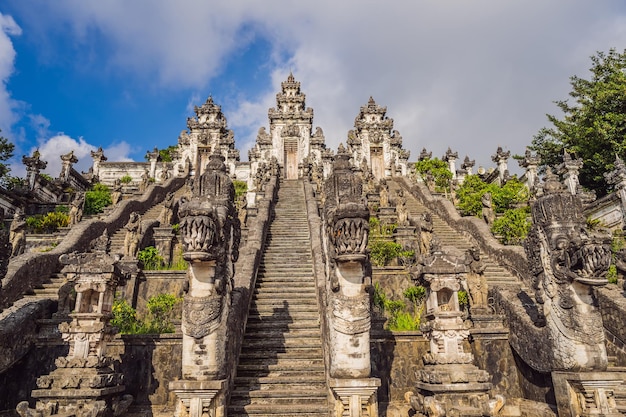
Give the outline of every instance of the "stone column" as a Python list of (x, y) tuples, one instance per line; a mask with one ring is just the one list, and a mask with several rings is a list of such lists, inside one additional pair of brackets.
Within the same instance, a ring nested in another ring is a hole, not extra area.
[(623, 160), (616, 155), (616, 160), (614, 164), (614, 170), (608, 173), (605, 173), (604, 176), (607, 182), (615, 186), (615, 190), (619, 197), (621, 201), (622, 221), (622, 228), (626, 223), (626, 166)]
[(102, 147), (100, 147), (95, 151), (91, 151), (91, 156), (93, 160), (92, 171), (93, 178), (98, 178), (99, 176), (99, 170), (101, 162), (103, 162), (107, 160), (107, 158), (104, 154)]
[(336, 396), (338, 404), (338, 416), (349, 416), (354, 417), (378, 414), (367, 414), (376, 410), (376, 391), (381, 381), (371, 377), (370, 351), (371, 303), (369, 290), (371, 286), (370, 266), (367, 248), (369, 229), (369, 210), (366, 203), (362, 198), (362, 183), (352, 170), (349, 161), (350, 157), (341, 144), (335, 160), (333, 172), (325, 184), (325, 196), (324, 213), (326, 228), (326, 249), (330, 258), (328, 300), (329, 311), (327, 313), (329, 323), (330, 365), (331, 388)]
[[(49, 374), (37, 378), (38, 389), (32, 391), (32, 397), (37, 399), (36, 412), (45, 415), (74, 415), (78, 417), (114, 415), (122, 415), (133, 399), (131, 395), (124, 395), (123, 375), (114, 371), (111, 358), (107, 354), (107, 345), (112, 339), (116, 330), (110, 324), (113, 300), (116, 288), (121, 279), (133, 271), (127, 270), (118, 263), (117, 259), (108, 254), (109, 239), (106, 233), (91, 243), (91, 252), (79, 254), (75, 253), (63, 255), (58, 260), (65, 265), (63, 272), (68, 282), (72, 282), (76, 293), (76, 304), (73, 312), (69, 314), (71, 321), (60, 323), (59, 329), (63, 339), (69, 343), (69, 352), (67, 356), (58, 358), (55, 362), (57, 368)], [(27, 411), (29, 405), (23, 401), (17, 408), (21, 414)], [(137, 267), (136, 263), (133, 269), (136, 273)]]
[(226, 171), (223, 155), (213, 154), (209, 159), (205, 173), (196, 180), (191, 199), (182, 202), (179, 209), (180, 227), (183, 244), (183, 258), (189, 262), (189, 288), (184, 298), (182, 326), (183, 337), (182, 368), (182, 380), (170, 382), (170, 389), (176, 393), (178, 400), (176, 417), (223, 416), (226, 381), (226, 366), (228, 353), (226, 349), (227, 331), (226, 325), (230, 311), (233, 271), (233, 263), (237, 260), (240, 230), (233, 221), (236, 217), (234, 202), (234, 186)]
[(163, 259), (164, 265), (169, 265), (172, 259), (172, 255), (173, 241), (175, 236), (172, 228), (169, 224), (161, 227), (157, 227), (153, 229), (153, 237), (155, 241), (155, 245), (160, 255)]
[(457, 176), (456, 171), (456, 161), (458, 158), (458, 153), (456, 152), (452, 152), (450, 148), (449, 147), (442, 159), (446, 162), (448, 163), (449, 169), (452, 174), (452, 179), (456, 179)]
[(498, 165), (498, 170), (500, 183), (502, 184), (507, 174), (508, 169), (507, 162), (510, 155), (510, 151), (503, 151), (502, 147), (498, 147), (496, 153), (492, 157), (492, 161)]
[(579, 172), (583, 165), (583, 162), (581, 158), (576, 159), (572, 159), (568, 152), (564, 150), (563, 161), (558, 167), (558, 173), (563, 175), (564, 182), (567, 188), (572, 195), (577, 194), (579, 186), (580, 186), (578, 176)]
[(150, 163), (149, 174), (150, 178), (155, 178), (156, 170), (156, 165), (159, 159), (160, 155), (158, 150), (159, 149), (155, 147), (152, 152), (148, 151), (146, 155)]
[(538, 180), (537, 172), (538, 166), (540, 162), (540, 158), (536, 155), (532, 155), (530, 149), (526, 149), (525, 155), (524, 159), (519, 161), (519, 166), (525, 169), (526, 184), (531, 194), (535, 194), (536, 189), (537, 178)]
[(33, 153), (31, 157), (23, 156), (22, 159), (23, 164), (26, 165), (28, 189), (32, 191), (35, 187), (36, 178), (40, 171), (46, 168), (47, 162), (41, 160), (39, 152), (37, 148)]
[(504, 404), (504, 398), (500, 397), (490, 400), (488, 392), (492, 387), (490, 374), (473, 364), (473, 354), (464, 351), (463, 346), (469, 335), (469, 323), (463, 320), (463, 313), (459, 307), (458, 294), (467, 271), (467, 259), (447, 252), (438, 247), (434, 247), (430, 256), (426, 257), (418, 268), (417, 275), (421, 284), (427, 287), (425, 322), (421, 325), (423, 334), (430, 341), (430, 352), (422, 357), (426, 367), (418, 371), (418, 393), (407, 393), (406, 397), (414, 410), (425, 415), (463, 415), (494, 416)]
[(78, 162), (78, 158), (74, 155), (73, 150), (66, 154), (60, 156), (62, 163), (62, 167), (61, 172), (59, 176), (59, 179), (66, 182), (69, 178), (72, 165)]

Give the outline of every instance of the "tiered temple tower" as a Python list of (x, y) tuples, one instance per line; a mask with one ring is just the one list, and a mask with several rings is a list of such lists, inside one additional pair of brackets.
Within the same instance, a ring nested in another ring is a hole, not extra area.
[(355, 120), (355, 130), (350, 130), (348, 134), (348, 149), (352, 156), (354, 165), (362, 169), (365, 163), (376, 179), (397, 175), (406, 175), (409, 151), (402, 148), (402, 138), (397, 130), (393, 130), (393, 119), (386, 117), (387, 108), (377, 105), (371, 96), (366, 106), (362, 106)]
[(196, 116), (187, 119), (188, 130), (183, 130), (179, 136), (178, 143), (180, 152), (179, 159), (183, 168), (187, 162), (191, 164), (191, 169), (200, 175), (204, 172), (210, 155), (217, 152), (224, 157), (226, 166), (232, 175), (235, 171), (235, 165), (240, 159), (239, 151), (235, 147), (234, 132), (227, 128), (227, 121), (219, 105), (215, 104), (210, 96), (201, 107), (194, 106)]
[(255, 173), (261, 164), (269, 164), (274, 157), (279, 164), (283, 178), (296, 179), (303, 176), (307, 165), (321, 165), (327, 151), (322, 130), (318, 127), (314, 134), (312, 131), (313, 109), (305, 107), (305, 96), (300, 89), (300, 84), (291, 73), (285, 81), (281, 83), (281, 91), (276, 95), (277, 103), (276, 108), (270, 108), (268, 112), (270, 127), (268, 133), (263, 126), (259, 130), (255, 147), (248, 153), (251, 164), (251, 172)]

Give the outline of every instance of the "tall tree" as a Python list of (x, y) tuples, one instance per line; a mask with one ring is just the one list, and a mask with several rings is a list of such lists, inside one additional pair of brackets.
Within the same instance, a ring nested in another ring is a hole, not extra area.
[(6, 138), (0, 134), (0, 184), (5, 185), (10, 179), (9, 173), (11, 168), (4, 162), (12, 157), (15, 149), (15, 145)]
[(626, 51), (618, 53), (614, 48), (607, 53), (598, 52), (591, 58), (592, 64), (590, 71), (592, 76), (589, 80), (573, 76), (569, 79), (573, 90), (568, 94), (573, 101), (565, 100), (555, 102), (564, 114), (563, 118), (548, 114), (547, 116), (552, 126), (541, 129), (533, 139), (531, 148), (541, 157), (543, 166), (556, 166), (561, 162), (564, 150), (578, 158), (582, 158), (584, 164), (579, 176), (580, 182), (585, 188), (596, 191), (600, 197), (611, 190), (603, 175), (614, 168), (614, 162), (617, 154), (624, 159), (626, 155)]

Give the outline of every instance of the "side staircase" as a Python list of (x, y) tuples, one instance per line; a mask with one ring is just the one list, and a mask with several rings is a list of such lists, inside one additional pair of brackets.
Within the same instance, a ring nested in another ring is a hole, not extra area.
[(313, 271), (313, 264), (303, 184), (301, 180), (285, 180), (280, 185), (274, 219), (270, 227), (267, 245), (262, 259), (247, 323), (234, 388), (227, 413), (228, 417), (247, 416), (320, 417), (330, 415), (321, 340), (320, 321)]
[[(454, 229), (443, 220), (435, 213), (429, 210), (403, 187), (394, 180), (388, 180), (390, 195), (395, 197), (397, 193), (400, 189), (404, 189), (404, 195), (406, 199), (406, 204), (410, 217), (417, 218), (423, 214), (429, 212), (432, 218), (434, 235), (438, 238), (441, 243), (443, 248), (447, 247), (451, 247), (461, 251), (465, 251), (473, 246), (469, 238)], [(521, 281), (506, 269), (493, 260), (485, 253), (481, 253), (481, 258), (486, 264), (485, 276), (489, 285), (512, 286), (518, 287), (522, 285)]]
[[(126, 235), (126, 230), (123, 226), (110, 236), (110, 253), (124, 253), (124, 242)], [(141, 213), (141, 220), (142, 224), (152, 221), (157, 221), (163, 208), (163, 202), (156, 204), (143, 213)], [(183, 186), (174, 193), (174, 200), (177, 200), (189, 191), (188, 186)]]

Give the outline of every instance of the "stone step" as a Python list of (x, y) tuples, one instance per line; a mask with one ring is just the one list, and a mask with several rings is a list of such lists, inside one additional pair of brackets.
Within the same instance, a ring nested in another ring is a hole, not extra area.
[(242, 351), (240, 355), (240, 363), (249, 363), (249, 361), (263, 361), (269, 359), (277, 360), (288, 359), (317, 359), (322, 358), (322, 350), (321, 345), (314, 347), (305, 347), (303, 346), (290, 348), (288, 352), (282, 351), (271, 352), (265, 351)]
[(271, 327), (267, 327), (261, 332), (253, 332), (248, 334), (248, 340), (252, 342), (257, 342), (260, 340), (272, 340), (285, 339), (300, 338), (321, 339), (321, 332), (319, 328), (311, 328), (305, 329), (301, 328), (283, 329), (276, 329)]

